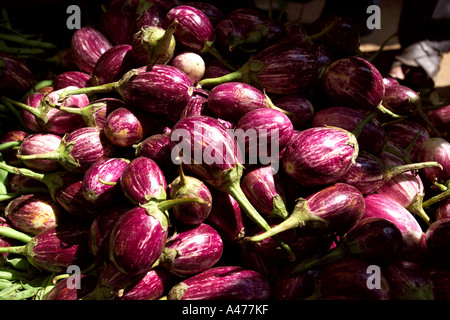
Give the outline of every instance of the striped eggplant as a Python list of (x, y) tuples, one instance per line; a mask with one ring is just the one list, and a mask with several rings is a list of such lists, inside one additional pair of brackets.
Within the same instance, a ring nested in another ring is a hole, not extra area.
[[(33, 133), (35, 134), (28, 135), (22, 142), (17, 152), (18, 156), (38, 154), (56, 151), (61, 143), (62, 138), (58, 135), (50, 133)], [(28, 168), (33, 170), (49, 172), (54, 171), (62, 168), (59, 162), (54, 160), (23, 160), (23, 164)]]
[(116, 45), (105, 51), (99, 58), (96, 63), (92, 72), (92, 85), (100, 85), (111, 82), (118, 81), (124, 74), (130, 70), (135, 66), (135, 62), (132, 55), (132, 46), (125, 44)]
[(188, 116), (199, 115), (211, 115), (207, 106), (208, 102), (209, 92), (208, 92), (204, 90), (200, 89), (195, 91), (182, 111), (181, 116), (180, 114), (180, 119)]
[(406, 86), (402, 85), (394, 85), (386, 88), (382, 102), (383, 106), (391, 111), (395, 114), (402, 116), (408, 116), (418, 111), (416, 110), (422, 106), (422, 100), (418, 93), (410, 88)]
[(283, 110), (288, 112), (287, 115), (291, 121), (295, 130), (302, 130), (309, 126), (315, 112), (312, 102), (303, 96), (298, 94), (291, 94), (289, 95), (283, 95), (273, 98), (272, 101), (274, 105)]
[(450, 104), (434, 109), (427, 110), (427, 116), (432, 125), (437, 129), (442, 137), (444, 137), (448, 139), (449, 135), (448, 128), (450, 125)]
[(26, 93), (32, 86), (35, 82), (33, 74), (30, 68), (26, 62), (19, 58), (11, 54), (0, 52), (0, 96), (7, 96), (13, 99), (20, 99), (22, 95)]
[(52, 86), (54, 91), (55, 91), (69, 87), (76, 87), (81, 88), (86, 87), (92, 85), (92, 76), (86, 72), (78, 71), (66, 71), (57, 75), (53, 80)]
[(450, 218), (450, 199), (448, 199), (439, 204), (438, 208), (436, 209), (435, 216), (435, 220)]
[(148, 26), (155, 26), (163, 28), (164, 26), (164, 21), (165, 15), (161, 8), (157, 7), (154, 3), (146, 2), (141, 2), (137, 8), (136, 12), (138, 16), (135, 21), (134, 30), (133, 36), (137, 32), (143, 27)]
[(173, 164), (171, 157), (170, 138), (170, 133), (157, 133), (149, 136), (136, 145), (134, 146), (135, 150), (135, 157), (146, 157), (151, 159), (157, 163), (157, 164), (165, 173), (169, 171), (176, 171), (177, 166)]
[(274, 283), (273, 294), (273, 300), (300, 300), (310, 297), (314, 292), (314, 287), (315, 281), (320, 271), (311, 269), (301, 274), (295, 275), (296, 276), (291, 275), (291, 268), (287, 268), (281, 272)]
[(116, 297), (116, 300), (156, 300), (163, 297), (164, 293), (169, 289), (174, 277), (170, 272), (165, 269), (161, 267), (155, 267), (150, 270), (143, 276), (139, 277), (125, 288), (120, 296)]
[[(0, 139), (0, 145), (3, 145), (1, 152), (3, 160), (6, 163), (13, 166), (16, 165), (21, 165), (21, 161), (17, 157), (17, 151), (14, 147), (19, 146), (22, 142), (30, 133), (22, 130), (9, 130), (3, 134), (3, 135)], [(8, 143), (10, 147), (5, 147)]]
[(214, 27), (224, 16), (224, 12), (215, 5), (211, 3), (198, 1), (193, 1), (195, 2), (189, 2), (185, 3), (186, 5), (194, 7), (201, 10), (209, 19), (213, 25)]
[(172, 287), (167, 295), (167, 300), (268, 300), (271, 296), (271, 291), (269, 282), (259, 273), (255, 271), (237, 266), (222, 266), (220, 267), (213, 267), (199, 274), (190, 277), (180, 282)]
[(97, 283), (97, 278), (92, 275), (80, 274), (79, 282), (75, 285), (70, 286), (67, 279), (61, 280), (52, 288), (46, 293), (43, 299), (44, 300), (62, 301), (79, 300), (89, 293), (94, 290)]
[(112, 1), (108, 1), (103, 9), (104, 9), (99, 17), (99, 30), (110, 40), (112, 45), (131, 44), (132, 36), (135, 31), (135, 27), (137, 16), (137, 11), (139, 7), (139, 1), (117, 0)]
[(432, 137), (432, 138), (425, 140), (420, 146), (417, 151), (416, 157), (415, 161), (435, 161), (439, 163), (443, 168), (426, 168), (421, 171), (422, 175), (427, 182), (432, 184), (436, 182), (443, 184), (448, 186), (450, 177), (450, 142), (443, 138), (437, 137)]

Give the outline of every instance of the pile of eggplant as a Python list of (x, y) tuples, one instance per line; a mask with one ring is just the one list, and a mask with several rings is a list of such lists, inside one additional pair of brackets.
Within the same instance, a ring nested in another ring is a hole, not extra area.
[[(226, 7), (218, 1), (107, 0), (96, 24), (74, 29), (69, 49), (29, 38), (19, 42), (20, 34), (11, 29), (0, 54), (0, 213), (0, 300), (447, 300), (450, 296), (450, 103), (439, 95), (424, 73), (413, 69), (403, 81), (381, 73), (375, 63), (378, 53), (361, 52), (358, 26), (344, 15), (325, 15), (308, 25), (287, 20), (271, 6), (269, 11), (254, 6)], [(45, 76), (35, 71), (37, 58), (53, 72)]]

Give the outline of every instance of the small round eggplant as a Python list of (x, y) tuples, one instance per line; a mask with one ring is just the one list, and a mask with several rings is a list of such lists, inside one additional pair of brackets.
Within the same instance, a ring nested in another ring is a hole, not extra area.
[(354, 162), (359, 152), (359, 146), (356, 137), (350, 132), (344, 129), (331, 127), (314, 127), (302, 131), (293, 137), (286, 147), (282, 160), (284, 171), (296, 182), (304, 186), (322, 186), (337, 182), (349, 169)]
[(116, 1), (110, 1), (109, 0), (99, 18), (99, 27), (101, 32), (110, 40), (113, 45), (131, 44), (131, 39), (135, 29), (137, 9), (139, 8), (138, 1), (125, 1), (121, 0), (119, 1), (115, 0)]
[(270, 284), (261, 274), (255, 271), (236, 266), (222, 266), (220, 267), (213, 267), (199, 274), (192, 276), (173, 286), (170, 290), (167, 296), (167, 300), (262, 300), (268, 300), (271, 296)]
[(190, 2), (186, 3), (186, 5), (194, 7), (201, 10), (209, 19), (213, 25), (214, 27), (224, 16), (224, 15), (223, 11), (213, 4), (205, 2), (197, 1), (199, 2), (195, 1), (194, 2)]
[(444, 201), (440, 204), (436, 210), (435, 215), (435, 221), (443, 219), (450, 218), (450, 199), (445, 201)]
[(418, 149), (416, 156), (416, 161), (435, 161), (439, 163), (443, 168), (426, 168), (421, 171), (425, 180), (432, 184), (436, 182), (444, 184), (449, 184), (448, 180), (450, 179), (450, 142), (443, 138), (435, 137), (426, 140), (422, 143)]
[(301, 95), (297, 94), (292, 94), (290, 95), (284, 95), (276, 97), (272, 100), (273, 104), (279, 108), (288, 112), (287, 116), (289, 117), (293, 125), (294, 129), (298, 130), (302, 130), (309, 126), (315, 112), (313, 105), (310, 100)]
[(115, 298), (117, 300), (156, 300), (163, 297), (164, 293), (168, 291), (173, 280), (174, 276), (170, 272), (165, 269), (161, 267), (155, 267), (150, 270), (143, 276), (140, 277), (132, 283), (125, 288), (120, 296)]
[(170, 61), (170, 65), (178, 68), (187, 74), (191, 80), (193, 85), (202, 79), (205, 73), (205, 62), (202, 57), (198, 54), (194, 52), (183, 52), (178, 54)]
[[(145, 2), (141, 2), (136, 11), (137, 15), (138, 15), (135, 22), (134, 34), (146, 26), (155, 26), (163, 28), (164, 26), (164, 18), (165, 16), (162, 10), (153, 3)], [(129, 42), (132, 43), (132, 40)]]
[(292, 273), (289, 267), (279, 275), (274, 283), (273, 294), (274, 300), (302, 300), (311, 296), (314, 292), (314, 287), (315, 281), (320, 271), (311, 269), (301, 274), (295, 276), (290, 274)]
[[(62, 139), (60, 136), (50, 133), (36, 133), (28, 136), (23, 140), (18, 150), (18, 155), (28, 155), (39, 154), (56, 151), (60, 144)], [(61, 168), (60, 162), (53, 160), (22, 160), (25, 166), (33, 170), (43, 171), (48, 172), (55, 171)]]
[(435, 109), (429, 110), (428, 109), (427, 116), (429, 120), (432, 124), (440, 133), (442, 137), (449, 137), (448, 127), (450, 126), (450, 104)]
[(170, 133), (163, 133), (159, 134), (155, 134), (148, 137), (135, 146), (135, 157), (146, 157), (151, 159), (155, 161), (161, 169), (165, 172), (169, 170), (176, 169), (176, 165), (174, 165), (171, 158), (170, 137)]
[(132, 54), (132, 46), (125, 44), (121, 44), (112, 47), (104, 52), (99, 58), (96, 63), (92, 72), (92, 85), (100, 85), (112, 82), (117, 81), (127, 72), (133, 68), (135, 64)]
[(388, 109), (394, 113), (401, 116), (407, 116), (415, 113), (422, 104), (421, 98), (417, 92), (406, 86), (402, 85), (389, 86), (385, 91), (382, 103), (384, 107)]
[(57, 75), (53, 80), (53, 89), (55, 91), (69, 87), (76, 87), (81, 88), (86, 87), (92, 85), (92, 76), (86, 72), (78, 71), (67, 71)]
[(17, 150), (13, 147), (19, 146), (26, 137), (31, 134), (22, 130), (11, 130), (4, 133), (0, 139), (0, 146), (8, 143), (12, 143), (15, 145), (1, 150), (3, 161), (8, 164), (13, 166), (16, 165), (21, 165), (20, 161), (17, 157)]

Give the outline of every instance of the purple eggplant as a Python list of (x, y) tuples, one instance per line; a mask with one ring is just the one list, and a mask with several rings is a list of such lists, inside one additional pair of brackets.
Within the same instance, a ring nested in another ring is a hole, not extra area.
[(4, 216), (15, 229), (28, 234), (35, 235), (47, 228), (55, 226), (59, 221), (63, 212), (54, 200), (47, 194), (25, 194), (14, 199), (9, 202), (4, 211)]
[(105, 35), (98, 30), (92, 27), (85, 26), (75, 31), (72, 36), (71, 44), (72, 53), (79, 70), (90, 74), (93, 72), (95, 65), (103, 53), (112, 47), (112, 45)]
[(100, 85), (111, 82), (118, 81), (124, 74), (130, 70), (135, 66), (135, 62), (132, 55), (132, 47), (126, 44), (123, 44), (114, 46), (107, 50), (100, 56), (95, 65), (92, 72), (92, 85)]
[(364, 122), (364, 125), (361, 129), (360, 126), (370, 115), (361, 110), (347, 107), (329, 107), (318, 111), (313, 116), (311, 125), (314, 127), (322, 127), (329, 126), (338, 127), (354, 133), (357, 138), (360, 150), (375, 154), (378, 154), (382, 149), (387, 138), (387, 135), (380, 122), (372, 117), (368, 122)]
[[(108, 1), (101, 15), (100, 14), (99, 25), (100, 31), (109, 39), (113, 45), (131, 44), (131, 39), (135, 29), (136, 18), (138, 7), (138, 1), (118, 0)], [(146, 0), (145, 3), (149, 3)]]
[(449, 134), (448, 132), (448, 128), (450, 125), (450, 104), (434, 109), (432, 109), (427, 111), (427, 116), (432, 125), (439, 131), (442, 137), (444, 137), (448, 138)]
[(129, 164), (130, 160), (122, 158), (106, 158), (98, 161), (91, 166), (85, 173), (83, 177), (82, 192), (85, 198), (96, 206), (103, 205), (113, 202), (120, 197), (121, 190), (119, 181), (125, 167)]
[(167, 300), (268, 300), (271, 296), (270, 284), (261, 274), (255, 271), (236, 266), (224, 266), (222, 267), (213, 267), (199, 274), (192, 276), (173, 286), (167, 295)]
[(14, 99), (18, 99), (29, 90), (35, 81), (32, 73), (28, 65), (23, 61), (19, 58), (10, 54), (0, 53), (0, 96), (6, 95)]
[(429, 273), (433, 283), (433, 293), (436, 300), (449, 300), (450, 296), (450, 269), (443, 267), (435, 267), (429, 271)]
[(357, 157), (359, 152), (359, 146), (356, 137), (350, 132), (344, 129), (332, 127), (314, 127), (302, 131), (293, 137), (286, 147), (282, 160), (284, 171), (296, 182), (304, 186), (324, 186), (338, 181), (349, 169)]
[(168, 133), (153, 134), (146, 138), (135, 146), (135, 157), (146, 157), (151, 159), (156, 162), (159, 167), (165, 172), (169, 170), (176, 170), (176, 167), (173, 163), (171, 159), (170, 134)]
[(279, 108), (288, 112), (287, 116), (289, 117), (293, 125), (294, 129), (298, 130), (302, 130), (309, 126), (315, 112), (314, 107), (310, 100), (301, 95), (297, 94), (291, 94), (289, 95), (284, 95), (276, 97), (272, 100), (273, 104)]
[(88, 248), (89, 227), (80, 223), (69, 222), (71, 223), (61, 224), (47, 228), (36, 235), (25, 245), (0, 249), (1, 252), (12, 252), (26, 257), (32, 265), (42, 270), (50, 272), (66, 272), (67, 268), (72, 265), (76, 265), (81, 268), (85, 268), (90, 265), (93, 261)]
[(292, 274), (297, 275), (305, 272), (308, 270), (315, 269), (347, 257), (351, 257), (365, 260), (376, 264), (387, 263), (391, 261), (397, 257), (402, 247), (403, 241), (402, 234), (396, 225), (387, 219), (374, 217), (361, 220), (356, 223), (340, 240), (336, 247), (318, 257), (313, 257), (302, 261), (292, 270)]
[(425, 180), (432, 184), (436, 182), (444, 184), (448, 184), (448, 180), (450, 179), (450, 142), (443, 138), (436, 137), (432, 137), (432, 138), (425, 140), (420, 146), (417, 151), (416, 157), (415, 161), (435, 161), (439, 163), (443, 168), (426, 168), (421, 171)]
[(166, 13), (172, 9), (173, 8), (181, 5), (181, 1), (179, 0), (151, 0), (151, 2), (155, 7), (159, 8), (162, 12)]
[[(29, 155), (38, 154), (56, 151), (61, 143), (62, 138), (56, 134), (48, 133), (36, 133), (28, 136), (23, 140), (18, 150), (18, 155)], [(55, 171), (61, 168), (60, 163), (54, 160), (22, 160), (25, 166), (33, 170), (43, 171), (48, 172)]]
[(373, 111), (381, 103), (385, 93), (385, 89), (382, 76), (376, 67), (368, 61), (364, 59), (354, 56), (339, 59), (330, 64), (324, 72), (318, 85), (328, 104), (345, 106), (363, 110)]
[(153, 4), (155, 3), (145, 2), (141, 2), (137, 8), (136, 13), (137, 15), (134, 28), (134, 34), (146, 26), (155, 26), (163, 28), (164, 26), (164, 21), (165, 15), (162, 10), (158, 7)]
[(400, 84), (398, 80), (398, 79), (395, 78), (390, 76), (385, 76), (384, 78), (383, 76), (383, 81), (385, 85), (385, 88), (395, 85), (399, 85)]
[(428, 272), (420, 266), (420, 265), (410, 261), (400, 260), (398, 259), (388, 264), (383, 270), (383, 272), (388, 280), (391, 293), (391, 300), (434, 300), (433, 287), (432, 279)]
[(67, 71), (57, 75), (53, 80), (53, 90), (57, 91), (58, 90), (63, 89), (67, 87), (76, 87), (80, 88), (87, 87), (92, 85), (92, 76), (86, 72), (78, 71)]
[(303, 199), (298, 199), (293, 211), (289, 217), (270, 230), (258, 235), (250, 237), (249, 240), (254, 241), (260, 241), (279, 233), (292, 229), (299, 228), (310, 228), (317, 229), (323, 232), (340, 234), (344, 234), (349, 230), (363, 217), (365, 208), (365, 202), (362, 193), (354, 187), (343, 183), (337, 183), (321, 190)]
[(11, 130), (4, 133), (0, 139), (0, 145), (4, 145), (10, 143), (14, 144), (12, 146), (1, 150), (3, 161), (8, 164), (12, 165), (12, 166), (20, 164), (20, 160), (18, 160), (17, 155), (17, 151), (14, 147), (19, 146), (22, 142), (30, 133), (26, 132), (22, 130)]
[(301, 274), (292, 277), (290, 267), (282, 272), (280, 274), (277, 278), (274, 284), (273, 293), (273, 300), (302, 300), (311, 296), (314, 292), (314, 287), (315, 281), (320, 271), (311, 269)]
[(433, 222), (428, 228), (425, 234), (426, 243), (427, 247), (438, 260), (445, 266), (450, 265), (450, 244), (449, 240), (450, 228), (450, 218), (445, 218)]
[(262, 166), (264, 167), (255, 168), (250, 170), (246, 170), (241, 180), (241, 187), (244, 193), (249, 200), (260, 213), (266, 216), (286, 219), (289, 215), (286, 203), (286, 197), (284, 189), (278, 174), (273, 172), (271, 166)]
[(57, 283), (51, 290), (47, 292), (43, 299), (44, 300), (55, 300), (60, 301), (79, 300), (89, 293), (94, 290), (97, 283), (97, 277), (92, 275), (80, 274), (79, 283), (78, 282), (79, 287), (75, 286), (71, 286), (66, 280), (62, 280)]
[(435, 218), (436, 222), (438, 220), (450, 218), (450, 199), (445, 201), (444, 201), (440, 204), (436, 210), (435, 214)]
[(19, 157), (23, 160), (37, 159), (54, 160), (58, 161), (64, 168), (72, 172), (84, 173), (91, 166), (96, 162), (102, 159), (107, 158), (112, 156), (115, 150), (115, 146), (106, 138), (103, 130), (97, 127), (82, 127), (71, 132), (64, 136), (57, 150), (52, 152), (30, 155), (22, 155)]
[(287, 38), (289, 39), (280, 41), (262, 50), (253, 56), (237, 70), (217, 78), (205, 78), (197, 84), (202, 87), (209, 87), (216, 86), (222, 83), (236, 81), (252, 85), (269, 93), (282, 95), (287, 94), (296, 94), (304, 92), (312, 87), (317, 81), (319, 73), (320, 65), (315, 55), (307, 48), (304, 45), (296, 43), (295, 39)]
[(193, 93), (193, 94), (184, 108), (180, 116), (180, 119), (186, 117), (196, 115), (210, 115), (208, 108), (207, 108), (209, 93), (204, 90), (200, 89)]
[(402, 116), (407, 116), (412, 114), (416, 112), (418, 108), (422, 106), (422, 101), (418, 93), (410, 88), (403, 85), (397, 85), (391, 86), (385, 89), (384, 97), (382, 102), (383, 106), (391, 111), (395, 114)]
[(198, 225), (206, 220), (211, 211), (213, 198), (209, 189), (201, 180), (194, 177), (185, 175), (180, 165), (179, 176), (168, 185), (170, 199), (175, 199), (188, 197), (195, 198), (200, 198), (205, 201), (202, 203), (186, 203), (173, 206), (172, 211), (174, 217), (177, 221), (187, 225)]
[(381, 271), (374, 282), (374, 271), (371, 270), (371, 264), (365, 260), (354, 258), (345, 258), (329, 264), (320, 270), (315, 283), (315, 293), (306, 299), (313, 300), (391, 300), (391, 294), (388, 280)]
[(123, 170), (120, 179), (120, 186), (126, 197), (134, 204), (144, 204), (153, 199), (160, 199), (158, 200), (166, 199), (167, 195), (166, 191), (167, 189), (167, 183), (164, 174), (161, 169), (154, 160), (143, 156), (132, 159), (130, 162)]
[(187, 74), (191, 80), (193, 84), (195, 84), (202, 79), (205, 73), (206, 68), (204, 59), (198, 54), (194, 52), (183, 52), (178, 54), (170, 61), (170, 65), (178, 68)]
[(207, 224), (202, 223), (192, 227), (183, 228), (179, 230), (172, 236), (168, 239), (165, 247), (158, 261), (158, 265), (162, 266), (174, 274), (183, 277), (189, 276), (203, 272), (214, 266), (218, 262), (222, 255), (224, 247), (222, 239), (218, 232), (212, 227)]
[(213, 4), (205, 2), (197, 1), (199, 2), (194, 1), (196, 2), (190, 2), (186, 3), (186, 5), (194, 7), (201, 10), (208, 17), (214, 27), (220, 20), (222, 20), (224, 16), (224, 13), (217, 7)]
[(396, 202), (378, 194), (372, 194), (365, 197), (365, 210), (362, 219), (373, 217), (378, 217), (387, 219), (394, 223), (398, 227), (402, 234), (403, 238), (402, 253), (410, 253), (417, 249), (421, 244), (424, 233), (420, 225), (413, 215), (406, 209)]

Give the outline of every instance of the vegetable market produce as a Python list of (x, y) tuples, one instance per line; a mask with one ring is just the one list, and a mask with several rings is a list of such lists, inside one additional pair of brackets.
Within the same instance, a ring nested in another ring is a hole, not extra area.
[(417, 71), (411, 71), (404, 80), (387, 76), (381, 67), (382, 51), (370, 53), (360, 51), (361, 35), (355, 23), (338, 14), (322, 16), (307, 24), (289, 20), (280, 0), (278, 17), (274, 9), (248, 5), (254, 1), (222, 3), (218, 1), (108, 0), (88, 3), (93, 15), (55, 44), (34, 36), (41, 30), (27, 30), (20, 19), (8, 19), (9, 6), (0, 12), (0, 242), (0, 300), (161, 300), (286, 300), (449, 300), (450, 155), (448, 101)]

